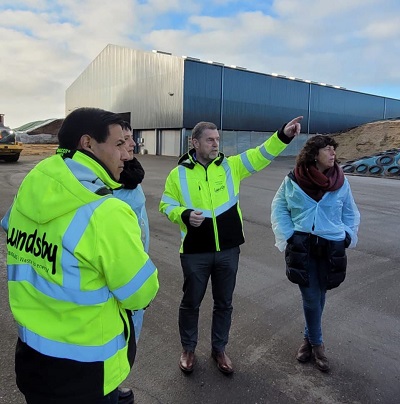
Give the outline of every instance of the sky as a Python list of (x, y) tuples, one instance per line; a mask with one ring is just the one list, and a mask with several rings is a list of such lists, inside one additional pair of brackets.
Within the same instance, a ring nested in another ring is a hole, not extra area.
[(272, 73), (344, 87), (351, 90), (400, 99), (400, 0), (256, 0), (115, 0), (111, 1), (87, 0), (0, 0), (0, 113), (4, 114), (5, 124), (14, 128), (35, 120), (65, 117), (65, 91), (108, 44), (112, 44), (147, 51), (155, 49), (171, 53), (176, 56), (190, 56), (204, 60), (245, 67), (249, 70), (265, 73)]

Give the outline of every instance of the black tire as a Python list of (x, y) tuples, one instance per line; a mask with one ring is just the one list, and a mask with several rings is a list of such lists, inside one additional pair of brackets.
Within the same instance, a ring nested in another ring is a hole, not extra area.
[(0, 158), (1, 159), (5, 161), (6, 162), (17, 162), (18, 160), (20, 155), (18, 154), (16, 155), (8, 155), (1, 157)]
[(353, 173), (355, 169), (356, 168), (352, 165), (350, 164), (346, 164), (342, 166), (342, 169), (344, 173)]
[(368, 170), (368, 165), (364, 163), (360, 163), (362, 164), (357, 165), (355, 168), (356, 173), (361, 174), (363, 174), (367, 172)]
[(384, 170), (382, 166), (374, 165), (373, 165), (369, 167), (368, 172), (372, 175), (380, 175), (383, 171)]
[(385, 172), (386, 175), (393, 176), (399, 176), (400, 174), (400, 166), (392, 166), (388, 168), (387, 168)]
[(383, 155), (376, 160), (376, 164), (385, 166), (390, 165), (392, 164), (394, 160), (394, 156), (390, 154), (387, 154)]

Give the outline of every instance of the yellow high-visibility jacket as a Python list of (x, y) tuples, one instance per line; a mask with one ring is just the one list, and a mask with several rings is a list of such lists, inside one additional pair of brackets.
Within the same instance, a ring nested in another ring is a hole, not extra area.
[[(232, 248), (244, 243), (242, 216), (239, 204), (239, 192), (241, 180), (265, 168), (277, 156), (285, 149), (290, 140), (282, 131), (275, 133), (261, 145), (235, 156), (227, 157), (222, 153), (206, 167), (196, 161), (194, 148), (180, 158), (178, 166), (171, 171), (166, 180), (165, 189), (159, 207), (160, 212), (164, 213), (170, 221), (177, 223), (180, 227), (182, 244), (181, 242), (180, 253), (192, 253), (213, 252)], [(189, 217), (192, 210), (201, 211), (205, 219), (199, 227), (194, 227), (189, 224)]]
[(78, 152), (64, 160), (59, 154), (43, 160), (25, 177), (12, 206), (1, 222), (7, 233), (7, 262), (9, 297), (10, 306), (18, 327), (19, 338), (16, 355), (17, 384), (23, 393), (55, 395), (74, 402), (83, 402), (102, 397), (117, 388), (130, 372), (136, 350), (131, 318), (126, 311), (146, 308), (155, 296), (159, 287), (157, 269), (144, 251), (137, 218), (129, 206), (112, 195), (110, 190), (120, 187), (101, 164), (85, 153)]

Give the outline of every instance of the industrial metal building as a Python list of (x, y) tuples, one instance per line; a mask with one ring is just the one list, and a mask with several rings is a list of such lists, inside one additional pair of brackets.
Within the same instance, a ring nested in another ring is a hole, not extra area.
[(400, 117), (400, 100), (351, 91), (341, 87), (272, 74), (253, 72), (241, 67), (229, 66), (215, 62), (207, 62), (191, 57), (180, 57), (158, 51), (147, 52), (109, 44), (71, 85), (66, 92), (66, 114), (77, 108), (87, 106), (101, 108), (119, 113), (131, 123), (136, 140), (142, 140), (142, 152), (157, 155), (179, 156), (190, 147), (190, 133), (195, 124), (200, 121), (212, 121), (218, 126), (221, 137), (221, 150), (229, 156), (260, 144), (284, 123), (296, 116), (303, 115), (302, 134), (295, 139), (285, 151), (285, 155), (295, 155), (310, 135), (317, 133), (333, 133), (376, 120)]

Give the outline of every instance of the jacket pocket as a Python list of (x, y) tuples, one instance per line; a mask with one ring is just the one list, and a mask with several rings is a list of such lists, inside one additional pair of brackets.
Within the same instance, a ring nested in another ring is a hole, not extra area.
[(286, 273), (287, 278), (292, 282), (301, 286), (309, 286), (308, 268), (309, 258), (309, 239), (308, 234), (305, 233), (295, 232), (291, 238), (288, 241), (285, 251)]
[(346, 275), (347, 263), (347, 257), (345, 249), (346, 247), (346, 239), (341, 241), (330, 241), (329, 246), (330, 266), (331, 264), (330, 270), (327, 277), (327, 289), (337, 288), (345, 279)]

